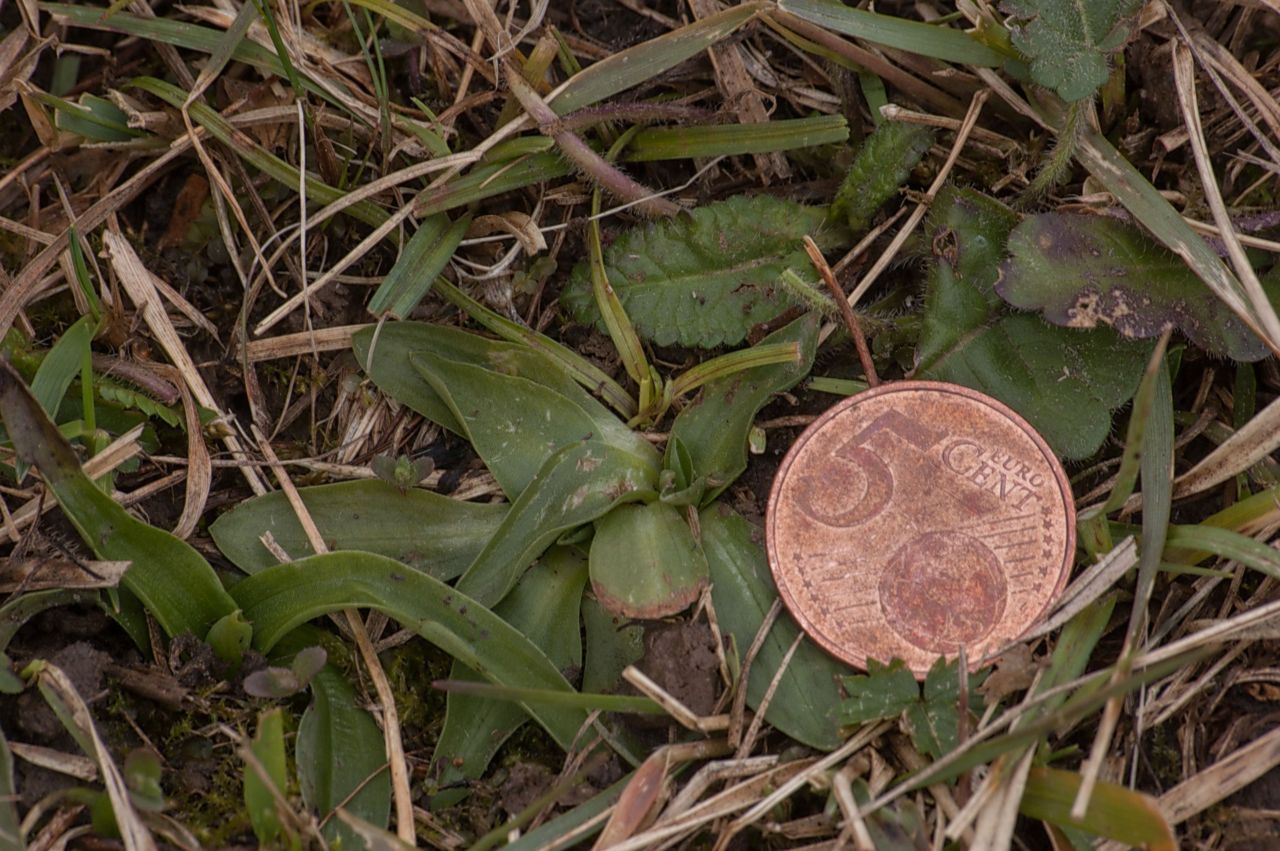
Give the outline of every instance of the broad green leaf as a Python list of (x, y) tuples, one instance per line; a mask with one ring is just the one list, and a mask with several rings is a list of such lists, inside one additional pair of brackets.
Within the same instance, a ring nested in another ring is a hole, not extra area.
[[(604, 259), (609, 281), (640, 336), (660, 345), (678, 344), (708, 348), (739, 343), (753, 326), (773, 318), (792, 305), (777, 280), (785, 268), (805, 269), (812, 267), (802, 247), (802, 238), (809, 234), (825, 249), (843, 243), (843, 230), (823, 225), (827, 210), (762, 195), (734, 197), (697, 208), (689, 215), (627, 231), (606, 249)], [(581, 263), (574, 271), (562, 294), (562, 302), (577, 320), (605, 329), (594, 300), (588, 267)]]
[(831, 215), (843, 217), (854, 234), (866, 230), (879, 208), (899, 191), (932, 144), (934, 134), (930, 129), (917, 125), (900, 122), (886, 121), (878, 126), (862, 143), (832, 204)]
[[(1057, 325), (1086, 329), (1105, 323), (1129, 338), (1156, 337), (1170, 324), (1175, 325), (1202, 349), (1240, 361), (1257, 361), (1269, 353), (1265, 345), (1178, 257), (1157, 244), (1134, 226), (1112, 218), (1062, 213), (1047, 213), (1027, 218), (1012, 231), (1008, 242), (1011, 256), (1004, 265), (997, 290), (1004, 299), (1018, 308), (1042, 311), (1046, 319)], [(1270, 296), (1280, 294), (1273, 284)]]
[(389, 315), (397, 317), (406, 317), (429, 291), (436, 278), (445, 268), (461, 241), (471, 221), (470, 215), (464, 215), (452, 223), (446, 214), (440, 213), (423, 220), (400, 252), (396, 262), (370, 299), (367, 309), (375, 316)]
[(548, 386), (492, 368), (480, 367), (439, 357), (427, 351), (410, 355), (410, 363), (449, 406), (465, 435), (510, 499), (520, 495), (548, 459), (561, 449), (578, 441), (594, 439), (640, 458), (650, 457), (656, 463), (656, 453), (650, 444), (615, 417), (600, 410), (595, 418), (572, 398)]
[[(712, 504), (700, 513), (702, 544), (708, 563), (712, 584), (712, 598), (721, 630), (740, 655), (746, 653), (777, 596), (757, 529), (724, 504)], [(837, 678), (853, 672), (804, 639), (791, 660), (766, 711), (765, 718), (774, 727), (803, 744), (823, 750), (832, 750), (843, 743), (836, 714), (841, 700)], [(747, 685), (747, 704), (756, 709), (800, 630), (785, 610), (778, 618), (752, 664)]]
[(842, 678), (843, 690), (849, 695), (842, 701), (839, 712), (840, 721), (845, 725), (860, 724), (875, 720), (898, 717), (909, 707), (919, 701), (920, 689), (918, 681), (902, 660), (896, 659), (887, 664), (868, 659), (868, 674)]
[(590, 551), (590, 576), (594, 597), (610, 612), (637, 619), (655, 619), (676, 614), (689, 606), (697, 599), (708, 580), (707, 560), (680, 511), (662, 501), (618, 506), (598, 520)]
[(1157, 801), (1150, 796), (1104, 780), (1093, 789), (1084, 818), (1078, 821), (1072, 818), (1071, 811), (1082, 781), (1078, 773), (1033, 766), (1028, 777), (1018, 810), (1024, 815), (1057, 825), (1079, 828), (1095, 835), (1152, 851), (1174, 851), (1178, 846), (1175, 836)]
[(132, 561), (121, 585), (138, 597), (169, 636), (189, 632), (202, 639), (215, 621), (237, 608), (206, 560), (186, 542), (133, 518), (83, 473), (75, 453), (43, 411), (12, 366), (0, 362), (0, 412), (19, 457), (38, 468), (77, 531), (100, 559)]
[(1141, 379), (1148, 346), (1123, 340), (1106, 328), (1083, 332), (1051, 327), (1030, 316), (999, 317), (999, 300), (992, 290), (999, 276), (998, 263), (1017, 217), (999, 202), (971, 190), (948, 189), (941, 193), (929, 220), (928, 240), (935, 256), (925, 297), (925, 312), (916, 363), (916, 376), (954, 382), (985, 392), (1010, 406), (1037, 428), (1057, 453), (1074, 459), (1092, 456), (1110, 431), (1110, 412), (1131, 397)]
[(614, 691), (621, 681), (621, 674), (627, 666), (636, 662), (644, 655), (644, 629), (622, 617), (610, 613), (593, 597), (588, 595), (583, 598), (581, 608), (585, 634), (585, 650), (582, 683), (582, 691), (589, 693), (605, 693)]
[[(391, 785), (387, 768), (384, 736), (374, 720), (358, 703), (359, 697), (340, 672), (327, 665), (311, 681), (312, 701), (301, 717), (296, 738), (295, 759), (303, 802), (321, 818), (327, 818), (339, 806), (374, 824), (385, 826), (390, 821)], [(343, 848), (363, 848), (354, 831), (339, 819), (329, 817), (322, 832), (330, 843), (341, 841)], [(300, 587), (309, 580), (305, 577), (298, 577)]]
[(1009, 405), (1031, 423), (1057, 453), (1071, 459), (1086, 458), (1094, 453), (1110, 432), (1110, 412), (1131, 397), (1141, 379), (1148, 348), (1122, 339), (1105, 329), (1079, 331), (1048, 326), (1035, 316), (1006, 316), (992, 326), (972, 336), (919, 377), (939, 379), (977, 389)]
[(1002, 56), (962, 31), (874, 12), (845, 5), (835, 0), (781, 0), (778, 5), (783, 10), (825, 28), (874, 43), (951, 62), (988, 67), (999, 67), (1003, 61)]
[[(583, 656), (579, 608), (587, 578), (587, 560), (580, 551), (568, 547), (552, 548), (526, 575), (493, 611), (544, 652), (561, 671), (581, 668)], [(466, 794), (464, 790), (447, 788), (466, 780), (482, 777), (494, 755), (511, 734), (529, 718), (520, 704), (449, 692), (444, 724), (432, 758), (432, 778), (444, 791), (432, 798), (432, 809), (451, 805)], [(482, 679), (457, 661), (450, 672), (450, 680)]]
[[(566, 399), (590, 420), (592, 433), (638, 454), (656, 459), (656, 451), (630, 430), (551, 356), (522, 343), (498, 341), (453, 328), (416, 322), (394, 322), (356, 332), (353, 338), (353, 352), (378, 386), (394, 398), (449, 430), (464, 436), (468, 433), (452, 408), (435, 388), (444, 376), (435, 376), (435, 385), (410, 364), (412, 358), (423, 353), (443, 359), (486, 369), (504, 376), (524, 379), (555, 392)], [(466, 400), (465, 384), (454, 388), (459, 400)], [(486, 379), (487, 387), (498, 379)]]
[(599, 518), (619, 504), (655, 498), (656, 474), (648, 461), (603, 443), (587, 441), (564, 448), (548, 459), (538, 474), (513, 504), (505, 520), (456, 584), (459, 590), (486, 605), (496, 605), (513, 587), (529, 564), (564, 532)]
[(925, 371), (967, 336), (976, 332), (990, 320), (1000, 301), (993, 288), (998, 276), (999, 264), (1004, 257), (1009, 233), (1018, 221), (1017, 215), (1000, 202), (979, 192), (949, 184), (939, 194), (929, 213), (925, 230), (934, 254), (934, 262), (925, 296), (921, 333), (916, 354), (916, 369)]
[(250, 765), (245, 765), (243, 791), (245, 806), (257, 839), (265, 845), (273, 845), (283, 830), (276, 806), (276, 797), (285, 795), (288, 783), (283, 723), (283, 710), (277, 707), (259, 714), (257, 730), (250, 744), (250, 750), (269, 779), (265, 779)]
[(747, 467), (747, 440), (756, 414), (775, 394), (789, 389), (804, 377), (812, 367), (817, 342), (818, 316), (810, 313), (763, 339), (759, 345), (793, 342), (800, 344), (800, 362), (760, 366), (709, 382), (695, 401), (680, 412), (673, 422), (668, 447), (681, 446), (688, 455), (691, 476), (686, 486), (699, 477), (705, 478), (707, 490), (704, 499), (709, 502), (740, 475)]
[[(385, 557), (366, 553), (338, 552), (274, 566), (245, 579), (233, 586), (234, 596), (255, 627), (255, 646), (265, 653), (294, 628), (317, 616), (348, 608), (374, 608), (398, 621), (496, 684), (545, 689), (573, 690), (555, 665), (522, 634), (476, 600), (447, 585)], [(569, 748), (587, 716), (583, 710), (530, 704), (526, 708), (562, 747)]]
[[(465, 502), (420, 489), (402, 491), (375, 479), (299, 488), (299, 494), (330, 550), (364, 550), (393, 558), (444, 581), (457, 577), (482, 549), (505, 518), (509, 506)], [(220, 552), (248, 574), (276, 564), (278, 559), (263, 544), (260, 536), (269, 531), (277, 544), (294, 559), (315, 554), (284, 493), (277, 491), (247, 500), (220, 516), (208, 529)]]
[(1122, 47), (1127, 39), (1133, 22), (1130, 17), (1142, 3), (1136, 0), (1005, 0), (1002, 5), (1012, 16), (1009, 21), (1013, 45), (1029, 58), (1032, 79), (1038, 84), (1054, 90), (1065, 100), (1074, 101), (1091, 96), (1109, 77), (1109, 56)]

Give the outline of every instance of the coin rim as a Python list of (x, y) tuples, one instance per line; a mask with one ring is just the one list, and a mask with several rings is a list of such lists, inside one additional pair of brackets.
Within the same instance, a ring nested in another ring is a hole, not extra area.
[[(1002, 646), (1017, 642), (1037, 625), (1059, 598), (1069, 578), (1074, 562), (1077, 535), (1074, 499), (1066, 472), (1057, 456), (1037, 430), (1015, 411), (999, 400), (967, 387), (946, 382), (921, 380), (896, 382), (861, 392), (834, 405), (806, 427), (787, 452), (773, 479), (766, 508), (765, 534), (767, 558), (777, 591), (791, 614), (809, 637), (830, 654), (851, 665), (866, 670), (869, 656), (859, 654), (839, 645), (825, 634), (801, 608), (792, 595), (776, 548), (775, 528), (781, 486), (807, 443), (831, 421), (849, 409), (887, 395), (902, 392), (939, 392), (961, 396), (983, 405), (1004, 416), (1032, 440), (1042, 452), (1054, 474), (1067, 515), (1063, 557), (1056, 583), (1040, 609), (1019, 634)], [(923, 678), (928, 671), (910, 668), (918, 678)], [(970, 661), (970, 668), (975, 671), (982, 659)]]

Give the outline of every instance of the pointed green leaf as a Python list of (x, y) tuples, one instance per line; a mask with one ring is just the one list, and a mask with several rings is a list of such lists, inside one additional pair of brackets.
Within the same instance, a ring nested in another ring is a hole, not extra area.
[(1102, 781), (1093, 789), (1084, 818), (1078, 821), (1072, 818), (1071, 811), (1083, 779), (1078, 773), (1034, 766), (1028, 776), (1018, 810), (1024, 815), (1054, 824), (1082, 829), (1092, 834), (1153, 851), (1173, 851), (1178, 847), (1175, 836), (1157, 801), (1150, 796), (1113, 783)]
[(190, 545), (168, 533), (136, 520), (84, 475), (74, 451), (50, 421), (11, 365), (0, 361), (0, 411), (18, 456), (37, 467), (58, 499), (63, 511), (99, 559), (132, 561), (121, 584), (139, 598), (169, 636), (184, 632), (203, 637), (216, 620), (237, 608), (208, 563)]
[(265, 779), (251, 766), (245, 765), (243, 791), (245, 806), (256, 836), (264, 845), (273, 845), (283, 830), (277, 810), (276, 797), (284, 795), (288, 783), (283, 724), (283, 710), (275, 708), (259, 714), (257, 730), (250, 744), (250, 750), (269, 779)]
[(504, 522), (457, 583), (458, 589), (487, 605), (496, 605), (515, 584), (528, 565), (564, 532), (599, 518), (619, 504), (656, 498), (656, 473), (648, 461), (597, 441), (587, 441), (564, 448), (548, 459), (534, 479), (513, 504)]
[(446, 214), (440, 213), (423, 220), (401, 251), (394, 265), (372, 296), (366, 309), (375, 316), (390, 315), (396, 317), (406, 317), (429, 291), (437, 276), (444, 270), (470, 225), (471, 217), (465, 214), (452, 223)]
[[(587, 578), (587, 560), (581, 552), (571, 547), (552, 548), (522, 579), (493, 611), (539, 648), (562, 672), (582, 667), (582, 648), (579, 608)], [(431, 798), (432, 809), (448, 806), (462, 798), (466, 790), (452, 787), (464, 780), (481, 778), (498, 749), (529, 717), (520, 704), (451, 692), (448, 697), (444, 725), (431, 760), (433, 780), (447, 790)], [(450, 673), (450, 680), (481, 680), (480, 676), (456, 661)]]
[[(442, 580), (454, 579), (471, 563), (505, 518), (509, 506), (465, 502), (420, 489), (399, 490), (376, 479), (300, 488), (299, 493), (329, 549), (367, 551), (390, 557)], [(220, 551), (246, 573), (254, 573), (279, 561), (260, 540), (269, 531), (275, 542), (294, 559), (313, 555), (312, 548), (284, 492), (276, 491), (244, 501), (212, 523), (209, 532)]]
[[(432, 578), (385, 557), (366, 553), (338, 552), (275, 566), (244, 579), (233, 587), (235, 597), (255, 627), (255, 646), (265, 653), (295, 627), (315, 617), (347, 608), (374, 608), (403, 624), (496, 684), (536, 688), (572, 690), (556, 666), (524, 636), (476, 600)], [(527, 705), (526, 710), (541, 723), (562, 747), (569, 748), (587, 716), (580, 709)]]
[(898, 717), (908, 708), (919, 701), (920, 687), (915, 677), (902, 660), (896, 659), (886, 665), (875, 660), (868, 660), (868, 674), (842, 678), (843, 688), (848, 695), (840, 706), (839, 718), (843, 724), (859, 724), (881, 719)]
[[(359, 706), (355, 691), (342, 675), (331, 666), (325, 666), (311, 681), (312, 701), (302, 715), (297, 732), (295, 758), (303, 802), (321, 818), (328, 818), (322, 832), (330, 843), (341, 841), (343, 848), (363, 848), (354, 830), (330, 814), (339, 806), (374, 824), (385, 826), (390, 821), (391, 785), (386, 763), (385, 738), (373, 718)], [(299, 577), (298, 582), (305, 584), (308, 578)]]
[[(802, 238), (809, 234), (825, 249), (842, 243), (846, 234), (825, 224), (826, 209), (763, 196), (739, 196), (699, 207), (689, 215), (631, 230), (613, 242), (605, 252), (604, 260), (609, 280), (639, 335), (660, 345), (678, 344), (708, 348), (739, 343), (754, 325), (770, 320), (792, 305), (778, 279), (785, 268), (805, 269), (811, 266), (802, 246)], [(577, 320), (605, 330), (594, 300), (588, 267), (583, 263), (576, 268), (562, 295), (562, 302)]]

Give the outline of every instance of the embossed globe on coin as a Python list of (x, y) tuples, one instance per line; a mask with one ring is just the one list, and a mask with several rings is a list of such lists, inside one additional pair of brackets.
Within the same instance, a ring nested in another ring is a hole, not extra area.
[(769, 559), (782, 599), (807, 633), (829, 652), (855, 665), (901, 658), (921, 677), (941, 654), (952, 658), (963, 646), (973, 663), (1023, 634), (1041, 618), (1065, 584), (1073, 558), (1075, 531), (1071, 492), (1062, 468), (1046, 443), (1025, 421), (1001, 403), (967, 388), (935, 382), (900, 382), (854, 396), (825, 413), (802, 434), (784, 460), (773, 485), (766, 526)]

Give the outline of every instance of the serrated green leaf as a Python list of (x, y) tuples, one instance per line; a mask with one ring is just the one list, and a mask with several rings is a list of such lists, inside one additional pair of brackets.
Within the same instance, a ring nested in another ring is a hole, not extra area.
[[(375, 479), (299, 488), (300, 496), (330, 549), (367, 551), (393, 558), (443, 581), (455, 578), (471, 563), (503, 521), (509, 506), (465, 502), (420, 489), (400, 490)], [(312, 548), (284, 492), (276, 491), (244, 501), (212, 523), (209, 532), (220, 551), (246, 573), (254, 573), (278, 562), (260, 539), (268, 531), (283, 550), (295, 559), (313, 555)]]
[[(686, 453), (683, 487), (691, 486), (698, 478), (705, 478), (706, 490), (703, 500), (709, 502), (740, 475), (747, 467), (747, 440), (756, 414), (775, 394), (789, 389), (806, 376), (812, 367), (817, 344), (818, 318), (815, 314), (807, 314), (765, 338), (759, 345), (793, 342), (800, 345), (800, 361), (757, 367), (709, 382), (695, 401), (680, 412), (673, 422), (668, 445), (668, 456), (677, 450)], [(667, 461), (668, 468), (675, 469), (670, 456)]]
[[(842, 230), (823, 225), (827, 210), (766, 196), (737, 196), (693, 210), (690, 215), (634, 229), (620, 236), (606, 249), (604, 258), (608, 279), (640, 336), (660, 345), (678, 344), (708, 348), (739, 343), (753, 326), (773, 318), (792, 305), (778, 279), (785, 268), (807, 268), (810, 264), (801, 242), (809, 234), (825, 249), (844, 242)], [(575, 269), (562, 294), (562, 302), (578, 321), (605, 329), (594, 300), (588, 267), (583, 263)]]
[[(927, 673), (923, 686), (923, 698), (916, 701), (906, 710), (906, 716), (914, 745), (921, 753), (936, 759), (953, 750), (958, 743), (960, 676), (957, 661), (947, 662), (940, 657)], [(969, 675), (969, 692), (971, 700), (977, 698), (977, 687), (982, 678), (976, 675)]]
[(861, 145), (832, 204), (831, 214), (843, 216), (854, 234), (865, 230), (880, 207), (897, 193), (931, 145), (935, 134), (929, 129), (919, 125), (890, 121), (878, 125)]
[(674, 615), (694, 603), (707, 583), (708, 571), (706, 558), (679, 510), (662, 502), (618, 506), (598, 520), (590, 549), (590, 578), (595, 597), (609, 611), (632, 618), (653, 619)]
[(102, 400), (116, 404), (128, 409), (134, 409), (149, 417), (156, 417), (171, 427), (183, 427), (183, 418), (174, 409), (153, 399), (141, 392), (103, 376), (94, 376), (94, 389)]
[(1091, 96), (1109, 78), (1109, 56), (1124, 45), (1133, 22), (1129, 18), (1141, 4), (1139, 0), (1004, 0), (1002, 7), (1013, 15), (1009, 22), (1013, 45), (1029, 58), (1031, 76), (1036, 83), (1056, 91), (1064, 100), (1073, 101)]
[[(712, 582), (711, 595), (721, 629), (733, 642), (739, 654), (746, 653), (777, 596), (765, 554), (758, 540), (758, 530), (727, 506), (719, 503), (703, 509), (699, 516), (704, 550)], [(837, 714), (841, 699), (837, 679), (853, 672), (807, 640), (803, 640), (791, 660), (766, 711), (765, 718), (774, 727), (803, 744), (823, 750), (831, 750), (843, 743)], [(785, 609), (767, 636), (752, 665), (747, 686), (747, 704), (757, 708), (800, 630)]]
[[(544, 652), (562, 672), (582, 667), (582, 648), (579, 608), (587, 578), (587, 560), (581, 552), (571, 547), (552, 548), (493, 611)], [(449, 692), (444, 724), (431, 760), (433, 780), (445, 790), (431, 799), (432, 809), (449, 806), (467, 794), (460, 782), (481, 777), (501, 746), (529, 717), (518, 703)], [(455, 661), (450, 673), (450, 680), (483, 680), (478, 673)]]
[(842, 678), (842, 687), (848, 695), (841, 703), (839, 717), (842, 723), (847, 725), (858, 724), (881, 719), (894, 718), (919, 701), (920, 687), (915, 677), (902, 660), (892, 660), (888, 665), (868, 659), (868, 674)]
[[(1023, 309), (1042, 311), (1046, 319), (1058, 325), (1087, 329), (1105, 323), (1129, 338), (1157, 337), (1169, 323), (1179, 327), (1199, 348), (1240, 361), (1257, 361), (1269, 353), (1265, 346), (1180, 258), (1149, 239), (1139, 228), (1116, 219), (1076, 214), (1048, 213), (1029, 217), (1012, 230), (1008, 243), (1010, 258), (1004, 263), (997, 291), (1009, 303)], [(1272, 301), (1279, 293), (1272, 278)]]

